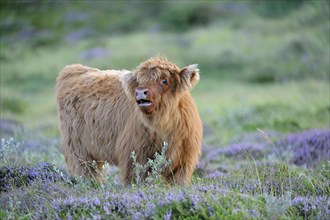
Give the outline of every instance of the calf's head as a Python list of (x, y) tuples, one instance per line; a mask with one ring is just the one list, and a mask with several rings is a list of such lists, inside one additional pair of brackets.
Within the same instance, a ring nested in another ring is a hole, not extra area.
[(123, 86), (127, 95), (135, 100), (136, 104), (142, 112), (147, 116), (151, 116), (158, 112), (166, 111), (170, 107), (176, 107), (180, 96), (184, 93), (192, 89), (197, 83), (199, 79), (199, 71), (196, 64), (190, 65), (181, 69), (174, 64), (169, 62), (166, 58), (156, 57), (148, 60), (140, 64), (134, 71), (125, 73), (122, 80)]

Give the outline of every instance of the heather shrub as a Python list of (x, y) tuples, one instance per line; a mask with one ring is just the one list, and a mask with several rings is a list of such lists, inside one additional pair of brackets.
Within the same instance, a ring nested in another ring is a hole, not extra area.
[(288, 210), (295, 215), (305, 219), (328, 219), (330, 213), (329, 202), (329, 196), (309, 196), (303, 197), (297, 196), (291, 200), (291, 206)]
[(286, 149), (293, 152), (293, 155), (290, 162), (299, 166), (303, 165), (307, 165), (309, 166), (317, 164), (323, 161), (330, 160), (330, 129), (322, 129), (320, 130), (310, 130), (296, 133), (288, 135), (287, 137), (277, 143), (277, 146), (281, 146)]
[(5, 192), (24, 186), (32, 185), (35, 181), (49, 183), (58, 182), (58, 181), (66, 183), (72, 185), (76, 183), (75, 179), (73, 178), (64, 171), (53, 165), (46, 162), (42, 162), (33, 166), (27, 167), (29, 166), (21, 166), (17, 167), (5, 166), (0, 168), (0, 192)]

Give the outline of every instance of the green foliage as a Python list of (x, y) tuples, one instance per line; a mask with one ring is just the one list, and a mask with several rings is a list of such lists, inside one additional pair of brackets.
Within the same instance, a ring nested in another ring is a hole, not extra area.
[(277, 18), (286, 15), (292, 11), (302, 6), (306, 1), (307, 0), (284, 0), (274, 1), (260, 0), (262, 1), (253, 2), (257, 12), (262, 16), (268, 18)]
[[(143, 165), (138, 162), (137, 157), (137, 156), (134, 151), (131, 153), (131, 157), (133, 161), (134, 168), (135, 174), (135, 183), (138, 187), (139, 186), (143, 184), (152, 185), (156, 183), (163, 183), (162, 176), (162, 174), (164, 170), (169, 168), (171, 161), (166, 158), (166, 151), (168, 148), (168, 143), (164, 142), (162, 146), (160, 154), (156, 152), (153, 159), (148, 158), (148, 159), (147, 163)], [(144, 176), (147, 175), (147, 177), (144, 182), (141, 176)]]
[[(297, 36), (282, 42), (279, 48), (274, 51), (273, 54), (269, 54), (269, 57), (261, 62), (256, 62), (252, 69), (250, 65), (245, 71), (247, 80), (259, 83), (280, 82), (287, 81), (291, 79), (316, 78), (322, 79), (323, 78), (329, 80), (329, 63), (327, 60), (329, 57), (329, 53), (324, 50), (323, 45), (318, 42), (318, 41), (307, 34), (305, 37)], [(315, 54), (319, 54), (321, 56), (315, 56)]]
[(9, 97), (4, 95), (0, 101), (0, 105), (3, 111), (12, 112), (10, 113), (17, 114), (23, 114), (26, 109), (27, 105), (28, 106), (26, 102), (20, 97), (18, 96), (12, 95)]
[(201, 1), (202, 2), (191, 2), (190, 4), (186, 4), (183, 2), (177, 2), (170, 4), (168, 8), (163, 11), (160, 18), (161, 25), (163, 26), (165, 30), (176, 31), (186, 31), (191, 28), (197, 26), (204, 26), (210, 23), (214, 18), (217, 14), (214, 7), (215, 6), (214, 2), (207, 4)]

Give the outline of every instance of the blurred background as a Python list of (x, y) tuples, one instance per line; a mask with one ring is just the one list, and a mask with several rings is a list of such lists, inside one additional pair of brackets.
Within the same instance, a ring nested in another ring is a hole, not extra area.
[(1, 115), (0, 119), (1, 136), (14, 135), (16, 127), (21, 127), (40, 130), (46, 137), (58, 137), (55, 83), (57, 75), (66, 64), (79, 63), (102, 69), (134, 69), (138, 64), (152, 56), (163, 55), (180, 67), (198, 62), (201, 73), (201, 81), (192, 92), (205, 126), (204, 144), (217, 145), (232, 142), (243, 134), (265, 130), (284, 133), (316, 128), (330, 127), (329, 54), (329, 45), (329, 0), (225, 1), (104, 1), (2, 0), (0, 10), (0, 31)]

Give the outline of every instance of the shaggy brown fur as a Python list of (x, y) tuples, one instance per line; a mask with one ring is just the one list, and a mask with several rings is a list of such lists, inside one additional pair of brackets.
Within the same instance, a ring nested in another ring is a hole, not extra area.
[[(196, 65), (191, 65), (182, 69), (171, 63), (166, 58), (156, 57), (143, 62), (133, 71), (98, 70), (77, 64), (66, 66), (60, 73), (57, 80), (57, 98), (61, 135), (61, 144), (68, 167), (75, 175), (90, 176), (102, 182), (102, 178), (95, 168), (102, 170), (102, 165), (106, 162), (119, 166), (124, 183), (128, 183), (134, 180), (134, 167), (130, 152), (135, 151), (139, 164), (145, 164), (148, 158), (152, 158), (155, 153), (160, 151), (163, 142), (168, 142), (167, 158), (172, 161), (171, 165), (163, 174), (167, 181), (181, 185), (188, 184), (201, 152), (202, 124), (194, 102), (189, 92), (199, 80), (199, 71)], [(94, 167), (92, 161), (97, 161)]]

